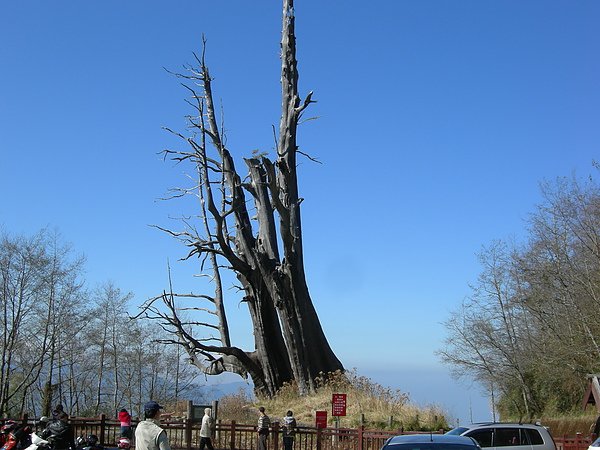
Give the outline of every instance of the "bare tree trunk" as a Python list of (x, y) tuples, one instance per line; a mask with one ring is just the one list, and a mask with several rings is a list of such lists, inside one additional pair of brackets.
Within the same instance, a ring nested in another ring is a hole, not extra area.
[(116, 412), (119, 408), (119, 398), (121, 391), (121, 380), (118, 361), (119, 350), (118, 341), (119, 337), (117, 333), (117, 326), (114, 314), (112, 320), (112, 337), (111, 341), (112, 349), (112, 363), (114, 382), (113, 393), (112, 410)]
[(96, 395), (95, 414), (97, 415), (100, 409), (102, 392), (102, 387), (104, 379), (104, 364), (106, 352), (107, 337), (108, 331), (108, 316), (106, 308), (104, 314), (104, 326), (102, 330), (102, 337), (99, 343), (99, 358), (97, 366), (97, 376)]

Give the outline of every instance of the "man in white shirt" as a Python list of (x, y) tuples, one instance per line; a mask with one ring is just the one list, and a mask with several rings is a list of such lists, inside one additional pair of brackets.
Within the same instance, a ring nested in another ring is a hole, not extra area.
[(205, 408), (205, 413), (202, 420), (200, 432), (200, 442), (199, 449), (202, 450), (206, 447), (210, 450), (214, 450), (214, 448), (211, 439), (213, 427), (213, 421), (211, 415), (211, 408)]
[(144, 412), (145, 420), (139, 422), (135, 431), (135, 444), (136, 450), (171, 450), (166, 432), (160, 425), (159, 416), (160, 418), (159, 410), (163, 408), (156, 401), (149, 401), (144, 406)]

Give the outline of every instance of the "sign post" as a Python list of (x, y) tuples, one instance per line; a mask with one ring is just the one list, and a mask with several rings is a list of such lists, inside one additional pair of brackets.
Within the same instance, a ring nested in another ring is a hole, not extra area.
[[(339, 429), (340, 424), (339, 417), (342, 416), (346, 416), (347, 395), (340, 393), (332, 393), (332, 415), (335, 419), (336, 429)], [(335, 441), (337, 443), (340, 434), (336, 434)]]
[(337, 417), (346, 416), (347, 394), (338, 393), (334, 393), (332, 396), (332, 416)]

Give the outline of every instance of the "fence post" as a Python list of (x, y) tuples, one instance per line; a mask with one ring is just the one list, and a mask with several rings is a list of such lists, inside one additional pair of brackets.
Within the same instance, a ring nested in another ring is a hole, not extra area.
[(233, 421), (231, 421), (230, 436), (230, 449), (233, 450), (235, 449), (235, 439), (236, 427), (236, 423), (233, 419)]
[(218, 407), (219, 401), (217, 400), (213, 400), (211, 405), (212, 409), (212, 416), (213, 420), (217, 420), (218, 418)]
[(363, 439), (364, 429), (364, 425), (360, 425), (358, 429), (358, 450), (363, 450)]
[(273, 441), (273, 449), (276, 450), (279, 448), (279, 422), (274, 422), (272, 426), (273, 436), (274, 434)]
[(317, 428), (316, 435), (316, 450), (321, 450), (322, 444), (321, 446), (322, 430), (321, 428)]
[(192, 448), (192, 429), (193, 419), (189, 414), (188, 416), (185, 420), (185, 443), (185, 447), (187, 450), (191, 450)]
[(104, 446), (105, 442), (105, 437), (104, 439), (106, 428), (106, 416), (103, 412), (100, 416), (100, 434), (99, 438), (100, 442), (99, 441), (100, 446)]
[(185, 448), (188, 450), (192, 450), (192, 422), (194, 419), (194, 410), (192, 401), (188, 399), (187, 410), (187, 417), (185, 420)]

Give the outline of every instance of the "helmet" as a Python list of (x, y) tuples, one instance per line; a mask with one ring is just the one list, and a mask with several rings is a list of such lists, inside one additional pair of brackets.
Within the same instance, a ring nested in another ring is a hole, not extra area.
[(120, 449), (129, 449), (131, 445), (130, 444), (130, 440), (127, 438), (122, 437), (122, 438), (119, 439), (117, 446)]
[(85, 440), (87, 445), (91, 446), (95, 446), (96, 445), (98, 441), (98, 437), (95, 435), (91, 434), (87, 436)]
[(79, 435), (81, 436), (78, 436), (75, 442), (77, 447), (83, 447), (86, 441), (86, 440), (83, 435)]

